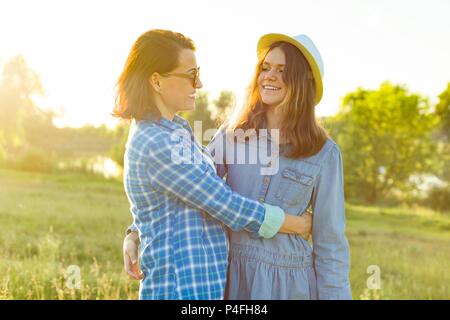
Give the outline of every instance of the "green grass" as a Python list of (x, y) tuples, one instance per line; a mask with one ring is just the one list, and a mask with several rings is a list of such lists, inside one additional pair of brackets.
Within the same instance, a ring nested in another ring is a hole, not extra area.
[[(405, 299), (450, 299), (450, 276), (448, 272), (450, 264), (450, 217), (424, 209), (393, 208), (389, 209), (355, 206), (347, 205), (347, 234), (350, 242), (351, 256), (351, 281), (354, 298)], [(371, 274), (366, 273), (369, 265), (375, 265), (380, 268), (381, 276), (381, 290), (367, 290), (366, 281)]]
[[(0, 294), (0, 299), (137, 299), (138, 283), (127, 279), (123, 271), (121, 248), (125, 228), (131, 221), (127, 201), (120, 182), (81, 174), (42, 174), (0, 170)], [(64, 276), (69, 265), (78, 265), (81, 270), (81, 290), (70, 290), (66, 288)]]
[[(131, 220), (121, 182), (82, 174), (68, 173), (50, 174), (30, 173), (0, 169), (0, 299), (136, 299), (138, 295), (138, 283), (127, 278), (123, 271), (121, 249), (124, 230)], [(351, 281), (354, 299), (450, 299), (450, 216), (419, 208), (379, 208), (347, 205), (347, 230), (351, 251)], [(81, 271), (81, 289), (67, 289), (65, 275), (70, 265), (78, 265)], [(366, 283), (368, 277), (367, 268), (371, 265), (379, 266), (381, 273), (381, 290), (367, 290)]]

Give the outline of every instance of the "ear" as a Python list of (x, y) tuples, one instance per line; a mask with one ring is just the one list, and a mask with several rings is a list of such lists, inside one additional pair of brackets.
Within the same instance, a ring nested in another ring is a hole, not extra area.
[(156, 72), (155, 72), (150, 76), (149, 81), (150, 85), (154, 90), (156, 92), (161, 92), (161, 85), (160, 80), (161, 76)]

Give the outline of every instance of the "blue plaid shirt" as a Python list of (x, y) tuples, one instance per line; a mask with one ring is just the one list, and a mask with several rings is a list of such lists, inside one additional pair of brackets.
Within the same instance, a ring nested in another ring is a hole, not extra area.
[(216, 170), (207, 149), (196, 142), (189, 124), (176, 115), (173, 121), (161, 118), (157, 121), (137, 121), (135, 128), (130, 133), (125, 154), (124, 185), (131, 207), (135, 227), (139, 233), (141, 242), (140, 251), (141, 268), (145, 275), (140, 287), (140, 299), (223, 299), (226, 279), (228, 251), (228, 239), (224, 224), (234, 230), (246, 230), (258, 236), (270, 238), (276, 234), (284, 221), (284, 214), (281, 209), (243, 197), (232, 191), (216, 173)]

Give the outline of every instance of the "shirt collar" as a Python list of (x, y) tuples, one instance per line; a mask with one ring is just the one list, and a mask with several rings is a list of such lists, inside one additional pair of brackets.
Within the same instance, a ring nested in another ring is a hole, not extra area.
[(191, 131), (191, 128), (188, 122), (188, 121), (177, 115), (175, 115), (173, 120), (170, 120), (160, 116), (159, 120), (156, 120), (159, 124), (171, 130), (184, 129)]
[(178, 115), (175, 115), (173, 119), (171, 120), (167, 119), (163, 117), (160, 117), (158, 121), (160, 123), (163, 125), (175, 130), (176, 129), (180, 129), (180, 126), (184, 128), (185, 129), (190, 128), (189, 122), (188, 122)]

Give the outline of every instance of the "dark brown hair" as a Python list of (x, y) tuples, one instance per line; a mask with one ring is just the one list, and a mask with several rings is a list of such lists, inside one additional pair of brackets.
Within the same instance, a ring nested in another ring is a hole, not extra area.
[[(328, 135), (324, 128), (318, 123), (315, 114), (315, 105), (314, 100), (316, 88), (311, 69), (304, 55), (294, 46), (286, 42), (278, 42), (271, 45), (268, 52), (274, 48), (278, 47), (283, 50), (286, 58), (286, 65), (283, 74), (283, 80), (287, 87), (286, 98), (279, 104), (283, 111), (283, 115), (280, 129), (287, 139), (287, 141), (292, 147), (285, 156), (292, 158), (306, 157), (311, 156), (319, 152), (325, 143)], [(262, 69), (265, 56), (262, 56), (258, 61), (255, 72), (249, 87), (247, 99), (235, 122), (229, 126), (231, 130), (240, 129), (246, 130), (251, 129), (255, 129), (258, 133), (266, 120), (266, 109), (262, 102), (258, 86), (258, 78)]]
[(155, 29), (146, 32), (139, 37), (133, 45), (126, 61), (125, 65), (116, 85), (116, 93), (115, 106), (112, 113), (114, 116), (126, 119), (133, 119), (140, 120), (146, 118), (158, 118), (161, 114), (155, 105), (149, 81), (150, 77), (154, 72), (163, 73), (170, 72), (178, 66), (179, 58), (179, 52), (184, 49), (195, 50), (195, 45), (191, 39), (179, 33), (166, 30)]

